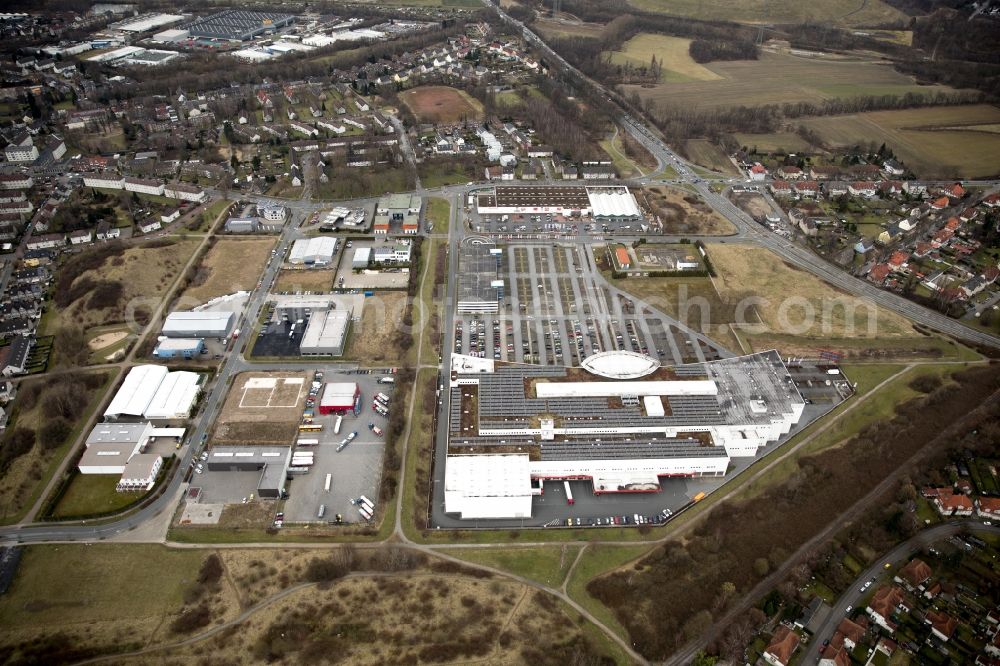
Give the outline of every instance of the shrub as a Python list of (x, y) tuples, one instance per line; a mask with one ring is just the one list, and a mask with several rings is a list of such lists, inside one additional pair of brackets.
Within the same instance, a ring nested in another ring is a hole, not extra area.
[(72, 430), (70, 423), (64, 418), (58, 416), (51, 419), (47, 420), (38, 433), (39, 442), (44, 449), (55, 449), (65, 442)]
[(329, 582), (341, 578), (347, 574), (347, 569), (339, 562), (329, 557), (325, 558), (314, 558), (309, 562), (304, 573), (304, 577), (307, 581), (314, 582)]
[(172, 622), (170, 629), (173, 633), (178, 634), (190, 633), (209, 624), (211, 620), (211, 612), (207, 605), (202, 604), (198, 606), (184, 611)]

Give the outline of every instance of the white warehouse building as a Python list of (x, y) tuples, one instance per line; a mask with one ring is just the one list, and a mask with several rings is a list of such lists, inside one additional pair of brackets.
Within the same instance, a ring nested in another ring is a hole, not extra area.
[(308, 239), (301, 239), (294, 241), (288, 259), (289, 263), (295, 265), (327, 265), (331, 263), (336, 252), (337, 244), (337, 239), (321, 236)]
[(200, 375), (192, 372), (169, 372), (166, 367), (157, 365), (139, 365), (131, 369), (103, 415), (107, 421), (136, 420), (141, 418), (161, 420), (174, 420), (187, 418), (196, 402), (200, 391)]
[(174, 311), (167, 316), (162, 329), (162, 335), (172, 338), (225, 338), (232, 332), (235, 317), (233, 312), (219, 311)]

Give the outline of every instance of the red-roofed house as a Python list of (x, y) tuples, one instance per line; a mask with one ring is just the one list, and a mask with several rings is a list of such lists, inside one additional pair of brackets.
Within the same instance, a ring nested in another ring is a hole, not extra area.
[(794, 185), (795, 190), (799, 195), (804, 196), (813, 197), (817, 196), (819, 189), (818, 183), (815, 181), (803, 181)]
[(953, 494), (949, 495), (942, 495), (935, 499), (934, 502), (937, 509), (942, 515), (965, 516), (972, 515), (974, 508), (973, 501), (967, 496), (960, 494)]
[(925, 257), (935, 248), (930, 242), (921, 241), (916, 244), (914, 254), (914, 256), (920, 258)]
[(770, 185), (770, 190), (774, 196), (790, 196), (792, 191), (791, 185), (787, 181), (781, 180), (774, 180)]
[(876, 284), (882, 284), (891, 272), (892, 268), (887, 264), (878, 264), (871, 269), (867, 275), (868, 280)]
[(763, 654), (764, 659), (773, 666), (787, 666), (793, 654), (799, 643), (799, 636), (788, 627), (784, 625), (779, 625), (773, 635), (770, 643)]
[(930, 207), (936, 210), (941, 210), (949, 206), (950, 204), (948, 197), (941, 197), (936, 199), (930, 203)]
[(954, 184), (954, 185), (944, 188), (944, 193), (950, 198), (954, 198), (958, 199), (966, 195), (966, 191), (959, 182)]
[(985, 281), (989, 284), (995, 283), (997, 279), (1000, 278), (1000, 267), (994, 266), (990, 266), (983, 270), (983, 277)]
[(986, 206), (991, 208), (1000, 207), (1000, 193), (993, 193), (984, 198), (982, 202)]
[(957, 231), (961, 225), (960, 220), (956, 217), (950, 217), (944, 226), (944, 228), (953, 231)]
[(822, 648), (819, 661), (817, 666), (848, 666), (852, 663), (849, 655), (849, 651), (845, 646), (843, 642), (843, 637), (840, 633), (835, 633), (829, 644)]
[(865, 635), (865, 628), (848, 618), (844, 618), (838, 627), (837, 632), (844, 636), (844, 643), (848, 650), (853, 650)]
[(908, 589), (912, 591), (919, 588), (930, 579), (932, 572), (931, 568), (919, 558), (915, 558), (902, 568), (894, 578), (896, 582), (901, 583)]
[(981, 497), (976, 500), (976, 511), (977, 515), (993, 519), (1000, 519), (1000, 498), (991, 498)]
[(891, 255), (887, 263), (893, 270), (897, 270), (903, 267), (908, 261), (910, 256), (907, 252), (900, 250), (896, 250)]
[(959, 217), (962, 221), (967, 222), (974, 220), (978, 216), (979, 210), (975, 207), (971, 207), (971, 206), (962, 211)]
[(892, 620), (892, 615), (900, 611), (908, 612), (909, 608), (906, 604), (902, 589), (894, 585), (884, 585), (878, 588), (866, 607), (866, 611), (875, 623), (891, 632), (895, 631), (896, 625)]
[(777, 174), (781, 179), (792, 180), (800, 178), (804, 175), (801, 169), (796, 166), (783, 166), (778, 168)]
[(931, 243), (935, 247), (940, 247), (945, 244), (954, 236), (954, 231), (947, 229), (941, 229), (933, 235)]
[(943, 641), (948, 641), (955, 631), (957, 627), (958, 623), (956, 619), (945, 613), (934, 610), (930, 610), (925, 617), (925, 622), (931, 626), (933, 634)]
[(755, 163), (751, 168), (749, 172), (751, 181), (762, 181), (766, 178), (767, 172), (766, 168), (759, 163)]
[(850, 184), (848, 190), (851, 195), (856, 196), (874, 197), (876, 195), (877, 191), (875, 183), (870, 181), (855, 181)]

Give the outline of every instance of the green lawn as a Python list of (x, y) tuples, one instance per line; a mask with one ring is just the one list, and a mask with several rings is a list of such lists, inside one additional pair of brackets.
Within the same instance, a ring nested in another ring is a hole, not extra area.
[(478, 180), (482, 178), (483, 174), (481, 169), (471, 173), (460, 164), (433, 162), (435, 163), (425, 163), (420, 166), (420, 176), (422, 185), (426, 188), (435, 188), (450, 185), (463, 184), (472, 180)]
[(205, 554), (203, 550), (171, 549), (157, 545), (82, 544), (31, 546), (27, 548), (12, 587), (0, 600), (0, 625), (9, 628), (65, 628), (69, 617), (78, 626), (128, 618), (139, 619), (163, 616), (180, 608), (184, 591), (194, 583)]
[(433, 233), (438, 234), (446, 234), (449, 232), (451, 212), (451, 207), (450, 203), (447, 199), (439, 197), (428, 197), (425, 210), (425, 219), (433, 223)]
[(195, 229), (191, 231), (206, 232), (211, 230), (213, 224), (220, 214), (233, 203), (225, 199), (221, 199), (214, 202), (203, 210), (201, 214), (201, 224)]
[(441, 552), (467, 561), (498, 568), (536, 581), (555, 588), (560, 587), (580, 548), (579, 546), (556, 546), (497, 548), (479, 549), (475, 548), (463, 549), (443, 549)]
[(115, 490), (120, 475), (91, 475), (77, 474), (53, 511), (52, 516), (56, 518), (69, 518), (119, 510), (135, 501), (139, 495), (135, 493), (120, 493)]

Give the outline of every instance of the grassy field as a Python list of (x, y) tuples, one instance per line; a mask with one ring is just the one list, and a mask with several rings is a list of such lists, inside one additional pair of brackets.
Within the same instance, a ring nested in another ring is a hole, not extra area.
[(275, 245), (274, 238), (221, 238), (203, 257), (192, 285), (185, 290), (182, 296), (187, 307), (196, 301), (200, 304), (216, 297), (234, 293), (238, 291), (249, 291), (253, 289), (263, 271), (271, 250)]
[(212, 225), (223, 211), (229, 208), (233, 202), (223, 199), (221, 199), (214, 202), (202, 210), (200, 216), (200, 224), (195, 227), (188, 225), (189, 231), (208, 232), (212, 227)]
[(722, 173), (733, 175), (739, 174), (732, 162), (722, 149), (707, 139), (694, 139), (686, 141), (686, 151), (690, 159), (697, 164)]
[(813, 150), (812, 146), (798, 135), (791, 132), (780, 132), (772, 134), (748, 134), (738, 133), (733, 135), (740, 145), (750, 150), (756, 149), (761, 152), (786, 152), (790, 153), (809, 152)]
[(449, 231), (451, 212), (451, 204), (447, 199), (439, 197), (429, 197), (426, 202), (425, 215), (426, 220), (433, 223), (433, 233), (440, 234), (447, 234)]
[(948, 342), (936, 337), (920, 335), (907, 320), (890, 310), (877, 308), (871, 303), (840, 291), (816, 277), (783, 262), (766, 249), (750, 246), (725, 244), (712, 246), (710, 256), (717, 273), (715, 284), (723, 301), (736, 305), (737, 315), (742, 309), (741, 336), (755, 349), (778, 348), (787, 353), (815, 353), (818, 348), (833, 348), (855, 358), (877, 358), (881, 356), (958, 356), (958, 350)]
[(299, 291), (313, 291), (328, 292), (332, 290), (336, 272), (332, 270), (318, 269), (309, 269), (299, 270), (281, 269), (279, 273), (273, 290), (294, 292)]
[(693, 81), (709, 81), (721, 78), (719, 74), (694, 61), (689, 54), (690, 39), (651, 33), (640, 33), (623, 44), (621, 50), (610, 53), (611, 62), (615, 64), (630, 64), (635, 67), (649, 67), (653, 56), (662, 67), (660, 83), (673, 83)]
[(97, 282), (119, 282), (122, 286), (119, 297), (113, 306), (96, 309), (87, 306), (89, 299), (82, 297), (66, 308), (58, 310), (52, 323), (54, 331), (63, 326), (75, 324), (85, 329), (126, 320), (130, 305), (141, 303), (150, 310), (154, 309), (199, 244), (198, 240), (176, 240), (163, 247), (152, 247), (140, 245), (127, 248), (121, 256), (109, 259), (98, 269), (84, 272), (74, 283), (88, 278)]
[(968, 105), (949, 107), (935, 107), (894, 111), (882, 111), (851, 115), (806, 119), (802, 123), (819, 134), (824, 143), (832, 147), (885, 142), (904, 163), (922, 177), (935, 178), (963, 177), (972, 178), (988, 177), (1000, 174), (1000, 136), (995, 129), (1000, 120), (1000, 108), (992, 105)]
[(604, 26), (596, 23), (571, 23), (555, 20), (545, 17), (541, 17), (532, 24), (532, 28), (548, 38), (554, 36), (559, 37), (574, 36), (591, 37), (600, 37), (604, 30)]
[(473, 120), (482, 118), (483, 110), (482, 105), (464, 92), (447, 86), (420, 86), (399, 94), (401, 100), (413, 113), (420, 122), (445, 123), (457, 122), (466, 119)]
[(353, 323), (349, 336), (344, 358), (368, 362), (398, 362), (402, 357), (400, 350), (394, 342), (394, 337), (399, 328), (407, 299), (406, 292), (388, 292), (379, 292), (374, 296), (366, 299), (360, 322)]
[(138, 495), (134, 493), (116, 493), (116, 486), (119, 479), (119, 475), (89, 475), (77, 474), (53, 511), (52, 516), (58, 518), (69, 518), (107, 512), (115, 511), (131, 503), (137, 499)]
[(21, 640), (31, 640), (62, 633), (75, 649), (95, 648), (101, 651), (116, 651), (142, 645), (162, 631), (164, 620), (180, 608), (185, 591), (192, 586), (205, 553), (199, 550), (173, 550), (153, 545), (132, 545), (89, 544), (75, 545), (32, 546), (27, 549), (12, 587), (0, 600), (0, 624), (5, 628), (2, 642), (9, 647)]
[(705, 109), (721, 106), (752, 106), (803, 101), (817, 103), (830, 98), (846, 98), (870, 95), (903, 94), (909, 92), (931, 92), (948, 89), (944, 87), (918, 85), (913, 78), (894, 71), (889, 63), (841, 58), (810, 58), (764, 51), (758, 60), (714, 62), (704, 66), (717, 75), (716, 79), (659, 84), (654, 86), (623, 85), (626, 96), (635, 90), (644, 98), (650, 98), (665, 105), (683, 109)]
[(880, 0), (872, 0), (862, 3), (857, 0), (826, 0), (821, 3), (802, 3), (791, 0), (772, 0), (766, 3), (755, 0), (653, 0), (629, 0), (630, 4), (641, 9), (672, 15), (695, 18), (702, 20), (721, 20), (754, 23), (770, 23), (817, 22), (847, 25), (868, 25), (906, 19), (905, 15)]
[[(80, 417), (73, 423), (73, 429), (64, 442), (54, 448), (45, 448), (38, 443), (27, 453), (14, 459), (0, 477), (0, 524), (9, 524), (19, 521), (36, 502), (66, 456), (90, 416), (100, 403), (116, 375), (108, 371), (106, 379), (100, 388), (91, 393), (87, 406)], [(50, 416), (46, 407), (46, 395), (57, 383), (41, 378), (22, 382), (20, 391), (33, 390), (29, 388), (32, 384), (44, 384), (36, 404), (30, 408), (25, 408), (23, 395), (15, 401), (13, 409), (14, 418), (9, 428), (24, 427), (38, 430)]]
[(452, 556), (468, 561), (493, 567), (525, 577), (555, 588), (560, 587), (577, 555), (580, 547), (574, 546), (563, 545), (559, 546), (523, 547), (480, 549), (476, 548), (466, 549), (447, 549), (442, 551)]
[(641, 556), (650, 550), (651, 546), (647, 545), (626, 546), (614, 545), (588, 545), (569, 578), (566, 590), (569, 596), (586, 608), (597, 618), (620, 635), (626, 635), (625, 631), (608, 608), (590, 596), (586, 589), (587, 583), (594, 578)]

